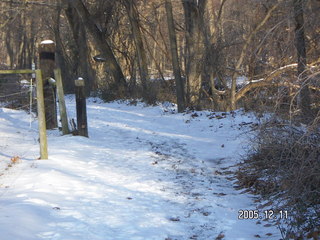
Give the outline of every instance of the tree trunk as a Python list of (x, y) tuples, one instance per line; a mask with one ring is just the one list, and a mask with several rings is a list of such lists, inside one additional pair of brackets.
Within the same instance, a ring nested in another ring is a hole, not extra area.
[(124, 3), (129, 19), (132, 30), (134, 40), (137, 54), (138, 58), (138, 67), (143, 91), (142, 93), (143, 97), (147, 102), (151, 103), (153, 98), (152, 93), (149, 92), (148, 81), (149, 78), (148, 69), (147, 59), (143, 42), (141, 30), (140, 31), (139, 15), (137, 11), (136, 5), (136, 1), (132, 0), (125, 0)]
[(127, 85), (122, 71), (112, 51), (112, 50), (107, 41), (106, 41), (102, 32), (98, 27), (92, 18), (88, 10), (81, 0), (68, 0), (77, 11), (82, 20), (82, 22), (92, 36), (92, 39), (104, 58), (106, 59), (106, 63), (108, 67), (108, 72), (110, 72), (112, 76), (114, 81), (117, 85), (117, 92), (119, 97), (123, 97), (127, 95)]
[(311, 112), (310, 103), (310, 94), (308, 86), (306, 83), (306, 76), (305, 72), (307, 63), (306, 46), (305, 40), (304, 25), (304, 21), (303, 4), (304, 0), (293, 0), (294, 13), (295, 25), (295, 44), (297, 52), (297, 58), (298, 62), (297, 71), (298, 77), (300, 81), (300, 86), (301, 88), (298, 97), (298, 104), (302, 114), (304, 118), (307, 118)]
[(188, 95), (187, 98), (189, 104), (194, 107), (199, 108), (200, 101), (201, 79), (201, 72), (203, 68), (202, 59), (203, 61), (203, 35), (201, 32), (201, 23), (200, 19), (202, 13), (199, 6), (204, 3), (200, 3), (196, 0), (182, 0), (184, 10), (186, 31), (186, 64), (187, 90)]
[(7, 50), (10, 68), (13, 69), (14, 63), (15, 62), (14, 51), (12, 45), (12, 41), (13, 39), (9, 31), (6, 35), (5, 43), (6, 45), (6, 50)]
[[(74, 67), (77, 74), (73, 80), (78, 77), (82, 77), (85, 81), (85, 90), (87, 97), (90, 93), (90, 92), (95, 85), (95, 81), (94, 77), (93, 70), (88, 59), (88, 47), (86, 39), (86, 33), (84, 27), (81, 23), (80, 18), (76, 10), (69, 4), (65, 11), (69, 25), (71, 29), (74, 40), (76, 45)], [(71, 80), (72, 84), (73, 86), (73, 82)]]
[(181, 77), (181, 72), (179, 62), (178, 54), (177, 41), (176, 37), (174, 20), (172, 10), (172, 5), (171, 0), (167, 0), (165, 1), (165, 5), (167, 16), (168, 27), (169, 35), (169, 40), (171, 48), (172, 62), (176, 86), (176, 91), (178, 108), (178, 112), (183, 112), (185, 109), (184, 85), (183, 81)]

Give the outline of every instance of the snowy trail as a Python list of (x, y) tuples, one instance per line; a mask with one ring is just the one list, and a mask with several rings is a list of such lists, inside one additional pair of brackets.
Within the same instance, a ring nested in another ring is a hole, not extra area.
[[(225, 239), (279, 239), (279, 232), (274, 226), (264, 227), (267, 223), (257, 224), (257, 220), (237, 220), (239, 209), (256, 209), (252, 197), (234, 189), (231, 171), (241, 152), (244, 137), (240, 135), (244, 130), (240, 123), (253, 121), (250, 115), (244, 115), (239, 112), (234, 117), (228, 114), (221, 119), (212, 113), (204, 112), (185, 114), (171, 114), (172, 106), (144, 107), (140, 104), (133, 106), (122, 103), (102, 103), (95, 98), (88, 101), (89, 139), (81, 137), (62, 136), (56, 131), (49, 131), (49, 161), (36, 161), (38, 150), (36, 132), (28, 129), (28, 115), (22, 112), (5, 109), (0, 109), (0, 129), (1, 133), (0, 152), (0, 198), (0, 240), (32, 240), (41, 239), (64, 240), (175, 240), (193, 239), (204, 240), (216, 239), (219, 235)], [(21, 162), (10, 167), (6, 167), (11, 156), (21, 156)], [(74, 100), (68, 99), (69, 116), (74, 117)], [(32, 126), (36, 130), (36, 121)]]

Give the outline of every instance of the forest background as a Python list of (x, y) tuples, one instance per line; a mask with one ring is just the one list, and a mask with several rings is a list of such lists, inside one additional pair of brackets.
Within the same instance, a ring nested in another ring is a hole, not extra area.
[[(315, 233), (319, 227), (320, 171), (319, 97), (320, 83), (319, 79), (320, 47), (320, 0), (119, 0), (59, 0), (37, 1), (0, 0), (0, 59), (1, 69), (20, 69), (31, 68), (32, 62), (37, 64), (39, 43), (47, 38), (55, 41), (57, 67), (61, 68), (65, 93), (74, 93), (74, 80), (81, 76), (86, 81), (86, 95), (98, 96), (107, 101), (118, 99), (141, 99), (150, 105), (158, 101), (168, 101), (177, 103), (179, 112), (189, 109), (210, 109), (214, 111), (233, 111), (239, 108), (254, 111), (259, 114), (263, 112), (274, 113), (276, 117), (261, 126), (255, 139), (256, 143), (237, 176), (243, 186), (251, 188), (268, 198), (286, 199), (287, 206), (291, 206), (296, 216), (293, 220), (295, 230), (303, 229)], [(1, 80), (0, 91), (8, 90), (8, 86)]]

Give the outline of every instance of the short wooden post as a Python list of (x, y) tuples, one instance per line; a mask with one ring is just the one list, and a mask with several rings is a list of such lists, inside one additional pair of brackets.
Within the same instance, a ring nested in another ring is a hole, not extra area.
[(36, 70), (36, 77), (37, 95), (37, 99), (38, 117), (39, 125), (38, 123), (39, 129), (40, 149), (40, 158), (43, 159), (48, 159), (47, 141), (46, 128), (45, 109), (44, 103), (43, 84), (42, 75), (41, 70)]
[(78, 134), (81, 136), (89, 137), (88, 136), (87, 115), (86, 106), (85, 87), (85, 84), (84, 79), (80, 78), (79, 77), (76, 81), (75, 79), (75, 88), (76, 104), (77, 118), (77, 122)]
[(55, 87), (49, 84), (48, 80), (51, 78), (54, 78), (55, 56), (55, 43), (50, 40), (45, 40), (47, 41), (42, 41), (39, 48), (39, 52), (40, 64), (39, 64), (42, 74), (43, 83), (44, 89), (45, 113), (46, 117), (46, 125), (47, 129), (53, 129), (58, 127), (57, 120), (57, 113), (56, 98)]
[(63, 85), (62, 84), (61, 69), (55, 69), (54, 72), (56, 83), (57, 90), (58, 96), (59, 107), (61, 123), (62, 125), (62, 131), (63, 135), (69, 134), (68, 120), (67, 115), (66, 107), (64, 95)]

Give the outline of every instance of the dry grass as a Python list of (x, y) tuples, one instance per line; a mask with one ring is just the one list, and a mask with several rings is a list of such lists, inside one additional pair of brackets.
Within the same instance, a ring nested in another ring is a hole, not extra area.
[(320, 228), (320, 125), (316, 121), (307, 128), (294, 126), (286, 121), (274, 121), (274, 120), (262, 125), (253, 140), (255, 144), (250, 150), (249, 154), (242, 164), (238, 172), (238, 177), (240, 185), (246, 188), (250, 188), (253, 193), (259, 194), (264, 198), (273, 201), (273, 208), (286, 209), (291, 217), (284, 222), (290, 227), (281, 230), (286, 239), (290, 239), (288, 235), (301, 236), (305, 236), (308, 234), (315, 234)]
[(6, 170), (7, 170), (12, 167), (14, 167), (12, 166), (21, 162), (21, 160), (19, 156), (15, 156), (11, 158), (10, 161), (7, 166)]
[(15, 156), (10, 159), (10, 160), (12, 164), (16, 164), (21, 162), (21, 160), (19, 156)]

